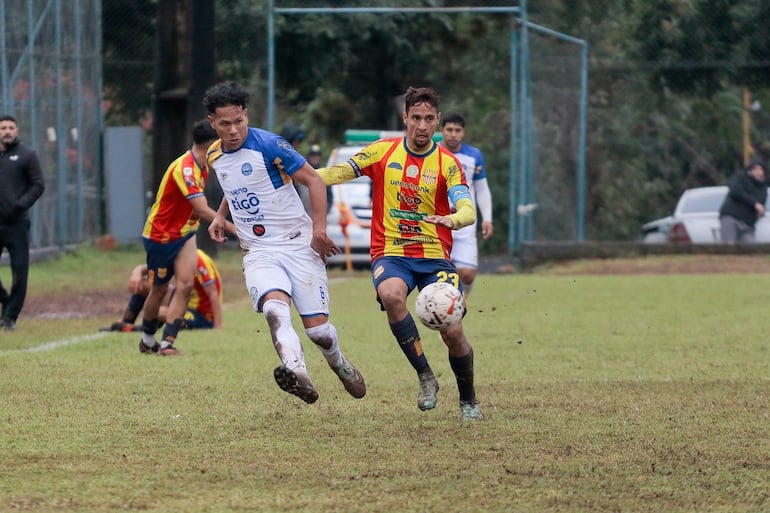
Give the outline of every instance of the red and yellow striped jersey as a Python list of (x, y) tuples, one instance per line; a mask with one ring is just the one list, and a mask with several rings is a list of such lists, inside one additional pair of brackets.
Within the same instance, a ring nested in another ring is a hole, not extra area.
[(196, 311), (203, 315), (206, 319), (213, 322), (214, 316), (211, 301), (204, 287), (211, 285), (215, 286), (220, 298), (220, 304), (222, 299), (221, 277), (211, 258), (201, 250), (198, 250), (194, 286), (188, 301), (188, 308)]
[(187, 308), (198, 312), (210, 321), (214, 322), (214, 310), (211, 305), (211, 301), (204, 287), (212, 285), (216, 288), (219, 295), (219, 302), (222, 303), (222, 280), (216, 267), (210, 256), (198, 249), (198, 262), (195, 268), (195, 279), (189, 301), (187, 301)]
[(451, 152), (434, 143), (432, 148), (424, 154), (415, 154), (407, 148), (405, 138), (382, 139), (369, 145), (347, 162), (358, 175), (363, 174), (372, 178), (372, 214), (371, 255), (372, 261), (382, 256), (400, 256), (416, 258), (450, 258), (452, 242), (452, 234), (449, 228), (420, 221), (425, 215), (450, 215), (449, 189), (458, 185), (467, 185), (461, 165)]
[(197, 229), (199, 225), (199, 219), (193, 215), (193, 209), (189, 199), (204, 195), (204, 190), (208, 174), (208, 169), (198, 165), (191, 151), (187, 151), (173, 162), (169, 166), (164, 174), (143, 230), (143, 236), (157, 242), (164, 243), (181, 238)]

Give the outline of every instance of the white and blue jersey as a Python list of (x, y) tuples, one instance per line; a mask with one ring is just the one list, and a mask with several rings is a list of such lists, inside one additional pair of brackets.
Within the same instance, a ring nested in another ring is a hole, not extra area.
[[(476, 189), (476, 185), (479, 180), (486, 180), (486, 173), (484, 161), (481, 151), (477, 148), (468, 144), (462, 143), (459, 150), (453, 153), (463, 167), (463, 170), (473, 204), (477, 206)], [(476, 221), (473, 224), (452, 232), (455, 240), (471, 235), (475, 238), (476, 226)], [(482, 215), (486, 213), (482, 212)]]
[(312, 224), (292, 183), (291, 175), (307, 162), (287, 141), (276, 134), (265, 130), (249, 127), (247, 136), (242, 146), (234, 151), (223, 150), (220, 139), (209, 148), (208, 159), (209, 168), (215, 171), (227, 202), (232, 219), (236, 227), (241, 247), (246, 250), (269, 249), (289, 250), (309, 247), (312, 237)]

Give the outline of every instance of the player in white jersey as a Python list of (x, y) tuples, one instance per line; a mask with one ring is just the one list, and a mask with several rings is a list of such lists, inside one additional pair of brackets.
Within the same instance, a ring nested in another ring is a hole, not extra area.
[[(326, 233), (326, 186), (315, 170), (285, 139), (274, 133), (248, 126), (247, 108), (250, 94), (237, 83), (229, 81), (212, 86), (206, 93), (203, 102), (208, 112), (208, 118), (220, 139), (209, 148), (207, 162), (216, 173), (224, 195), (216, 216), (208, 228), (212, 239), (222, 243), (225, 239), (225, 219), (229, 212), (235, 225), (243, 253), (243, 269), (246, 285), (255, 311), (264, 313), (274, 345), (282, 364), (274, 370), (275, 381), (283, 389), (310, 404), (318, 399), (307, 369), (301, 341), (292, 326), (290, 308), (292, 302), (300, 315), (307, 335), (319, 349), (350, 395), (360, 399), (367, 391), (362, 376), (340, 351), (336, 329), (329, 321), (329, 297), (325, 258), (340, 252)], [(308, 187), (310, 195), (312, 219), (306, 214), (292, 180)]]
[[(442, 145), (453, 152), (462, 165), (470, 192), (471, 197), (481, 214), (481, 225), (482, 237), (486, 240), (493, 234), (491, 193), (487, 181), (484, 161), (481, 151), (477, 148), (462, 142), (464, 137), (465, 120), (463, 116), (456, 112), (449, 112), (441, 118)], [(462, 282), (464, 295), (467, 297), (470, 293), (477, 273), (478, 261), (477, 227), (476, 223), (452, 232), (453, 240), (451, 259), (456, 266)]]

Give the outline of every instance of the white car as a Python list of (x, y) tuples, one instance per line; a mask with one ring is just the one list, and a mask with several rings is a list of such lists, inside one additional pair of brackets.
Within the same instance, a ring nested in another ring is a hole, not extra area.
[[(345, 183), (332, 186), (332, 204), (327, 217), (327, 234), (343, 252), (327, 259), (327, 265), (332, 266), (355, 267), (368, 267), (370, 263), (370, 227), (372, 215), (371, 204), (371, 180), (364, 175), (354, 180)], [(342, 145), (333, 150), (326, 165), (330, 166), (346, 161), (361, 150), (365, 145)]]
[[(709, 186), (689, 189), (685, 190), (679, 199), (673, 214), (669, 216), (642, 225), (643, 242), (651, 244), (662, 243), (691, 243), (698, 244), (721, 243), (719, 215), (719, 210), (728, 192), (728, 186)], [(755, 229), (756, 243), (770, 243), (770, 214), (758, 219)], [(770, 210), (770, 193), (765, 207)]]

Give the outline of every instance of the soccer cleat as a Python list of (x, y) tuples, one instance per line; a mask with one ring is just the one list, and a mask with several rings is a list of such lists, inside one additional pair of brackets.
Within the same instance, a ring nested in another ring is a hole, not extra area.
[(141, 353), (146, 354), (157, 354), (160, 349), (160, 344), (156, 342), (151, 347), (146, 345), (141, 339), (139, 345), (139, 349)]
[(2, 329), (5, 331), (14, 331), (16, 327), (16, 322), (13, 320), (9, 319), (5, 319), (3, 320), (2, 321)]
[(437, 404), (437, 393), (439, 390), (439, 383), (432, 371), (426, 371), (418, 375), (419, 379), (419, 391), (417, 401), (418, 408), (423, 411), (435, 408)]
[(343, 356), (343, 361), (342, 365), (336, 368), (332, 367), (332, 369), (337, 375), (348, 393), (355, 398), (363, 398), (366, 392), (366, 386), (363, 378), (359, 371), (348, 361)]
[(274, 369), (274, 377), (276, 382), (281, 389), (289, 393), (298, 397), (310, 405), (318, 400), (318, 393), (314, 388), (308, 374), (293, 371), (284, 366), (279, 366)]
[(170, 343), (169, 345), (161, 346), (158, 352), (159, 356), (177, 356), (181, 354), (181, 352), (172, 345)]
[(101, 332), (135, 332), (142, 331), (142, 327), (140, 325), (136, 325), (122, 321), (112, 323), (110, 326), (104, 326), (98, 329)]
[(464, 401), (460, 400), (459, 403), (461, 414), (461, 418), (464, 420), (483, 420), (484, 418), (480, 410), (479, 404), (476, 400), (470, 401)]

